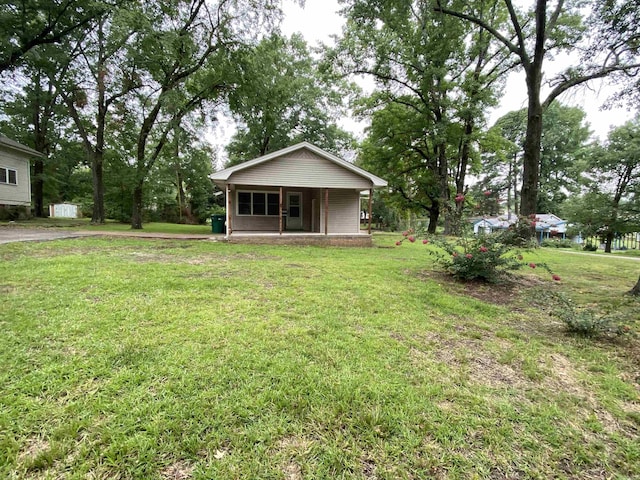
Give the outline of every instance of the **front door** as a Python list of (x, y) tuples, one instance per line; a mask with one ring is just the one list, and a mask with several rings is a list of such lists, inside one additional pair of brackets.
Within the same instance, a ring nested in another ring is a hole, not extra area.
[(286, 228), (289, 230), (302, 230), (302, 193), (288, 192), (287, 195), (287, 221)]

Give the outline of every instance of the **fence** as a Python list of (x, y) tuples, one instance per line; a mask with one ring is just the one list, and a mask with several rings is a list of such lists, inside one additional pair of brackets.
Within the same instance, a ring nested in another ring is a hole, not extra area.
[[(640, 233), (635, 232), (622, 235), (615, 235), (612, 245), (612, 250), (619, 250), (640, 249)], [(583, 239), (584, 244), (590, 244), (598, 246), (604, 245), (604, 238), (599, 236), (590, 236)]]

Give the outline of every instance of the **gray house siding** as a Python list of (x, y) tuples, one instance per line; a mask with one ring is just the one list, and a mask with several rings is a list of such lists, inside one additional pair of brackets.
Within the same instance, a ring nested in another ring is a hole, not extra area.
[(27, 156), (11, 150), (0, 147), (0, 167), (7, 169), (16, 170), (17, 185), (0, 183), (0, 205), (20, 205), (29, 206), (31, 202), (30, 171), (30, 165)]
[[(359, 218), (360, 198), (359, 191), (353, 190), (329, 190), (329, 210), (328, 233), (343, 233), (356, 234), (360, 232)], [(322, 231), (324, 234), (324, 225), (322, 225)], [(322, 208), (324, 209), (324, 203)]]
[(303, 148), (297, 151), (247, 169), (235, 172), (228, 178), (228, 183), (271, 186), (276, 185), (286, 187), (305, 187), (312, 188), (320, 185), (330, 188), (353, 188), (366, 189), (372, 186), (370, 181), (346, 169)]
[[(364, 189), (370, 192), (375, 188), (381, 188), (387, 185), (386, 181), (346, 161), (307, 142), (298, 144), (214, 173), (210, 177), (226, 195), (227, 219), (227, 237), (231, 238), (236, 231), (245, 239), (252, 232), (286, 233), (291, 234), (301, 233), (312, 239), (316, 233), (326, 237), (360, 237), (360, 194)], [(293, 197), (292, 193), (298, 193), (300, 198)], [(299, 220), (294, 214), (301, 211)], [(278, 207), (281, 200), (282, 210)]]

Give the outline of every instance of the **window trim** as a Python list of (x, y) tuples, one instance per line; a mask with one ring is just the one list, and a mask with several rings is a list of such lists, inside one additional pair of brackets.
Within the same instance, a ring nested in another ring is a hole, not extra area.
[[(273, 215), (267, 214), (269, 205), (268, 200), (268, 195), (271, 194), (277, 195), (279, 199), (279, 191), (259, 190), (236, 190), (236, 194), (235, 199), (236, 199), (235, 212), (236, 216), (243, 217), (261, 217), (278, 218), (280, 213)], [(247, 193), (251, 194), (251, 214), (241, 214), (239, 211), (240, 202), (239, 201), (239, 197), (240, 193)], [(254, 205), (253, 194), (265, 194), (265, 214), (253, 214)]]
[[(9, 167), (0, 165), (0, 169), (4, 169), (6, 173), (5, 174), (5, 180), (0, 179), (0, 184), (5, 185), (19, 186), (18, 177), (18, 170), (14, 168)], [(10, 176), (9, 172), (14, 172), (15, 178), (15, 183), (10, 182)]]

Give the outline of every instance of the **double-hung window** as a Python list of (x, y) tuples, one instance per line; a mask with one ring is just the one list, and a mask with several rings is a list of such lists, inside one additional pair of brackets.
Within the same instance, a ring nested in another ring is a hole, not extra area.
[(277, 216), (279, 213), (279, 193), (248, 191), (237, 191), (237, 211), (238, 215), (267, 216)]
[(13, 169), (5, 167), (0, 167), (0, 183), (13, 185), (17, 185), (17, 171)]

